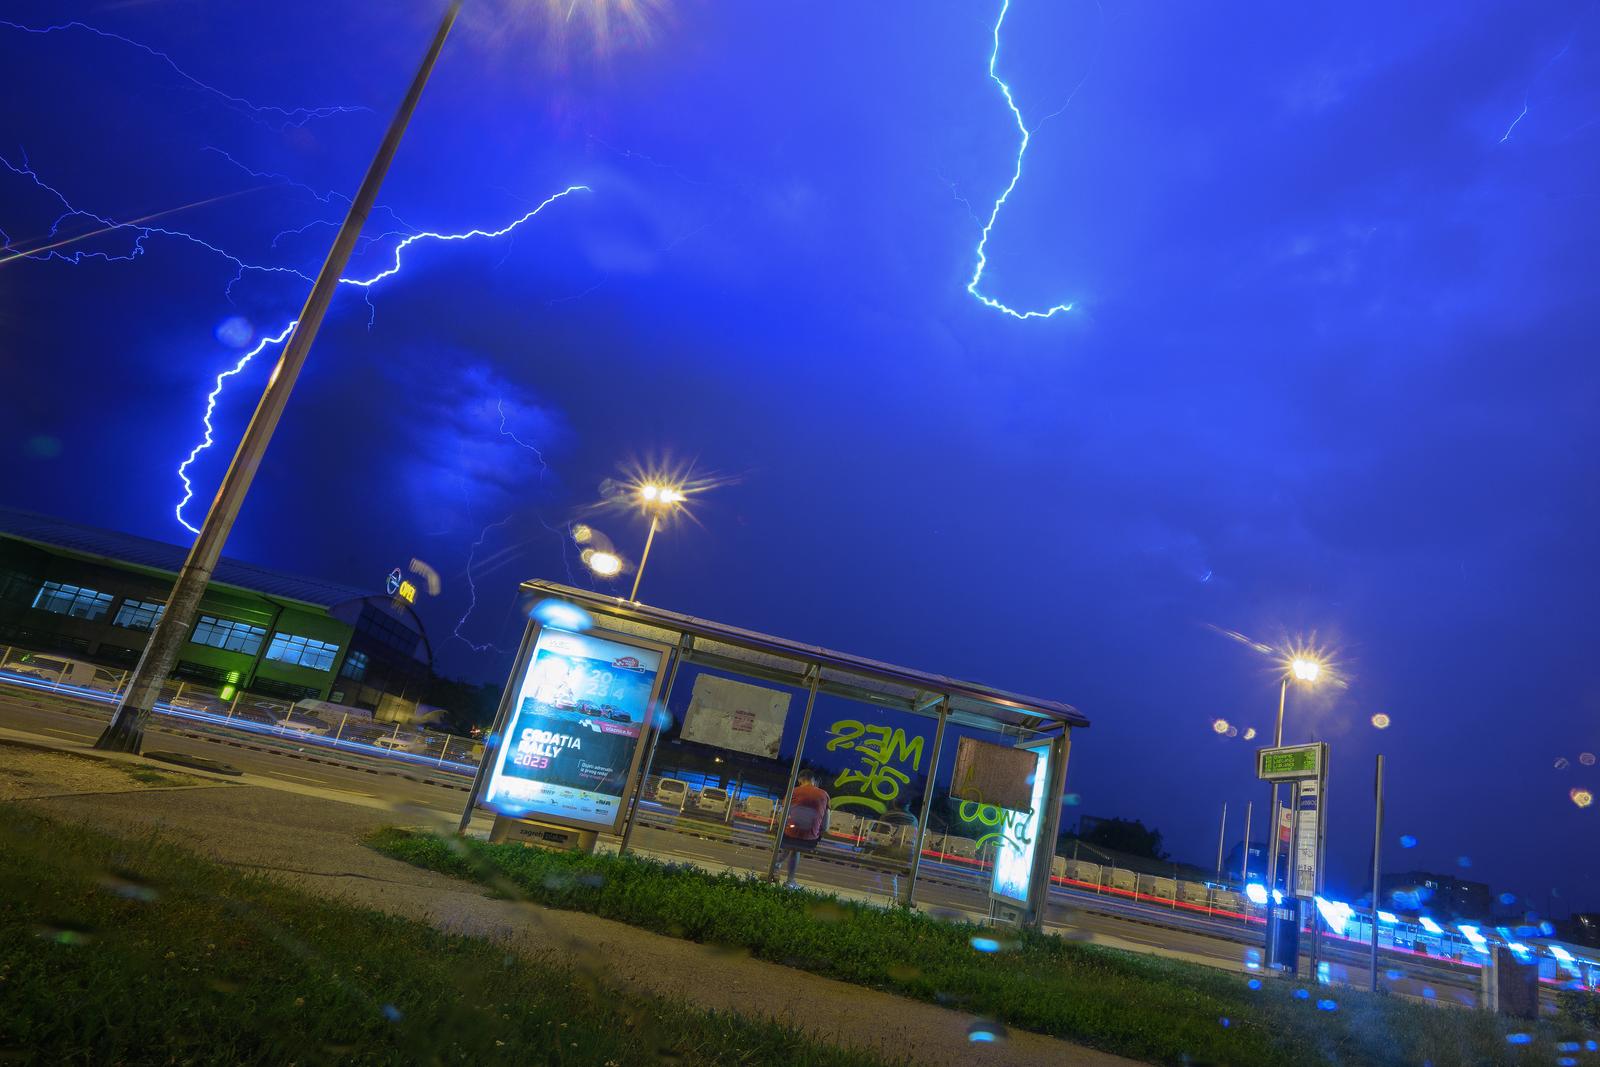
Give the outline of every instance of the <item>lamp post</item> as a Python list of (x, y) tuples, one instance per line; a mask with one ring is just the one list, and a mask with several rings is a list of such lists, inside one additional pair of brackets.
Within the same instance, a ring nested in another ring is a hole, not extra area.
[(144, 725), (190, 632), (198, 606), (301, 370), (382, 183), (461, 6), (461, 0), (452, 0), (420, 65), (366, 173), (250, 421), (200, 529), (179, 572), (167, 606), (150, 637), (111, 720), (93, 747), (109, 751), (140, 752)]
[(648, 558), (661, 518), (680, 507), (686, 498), (686, 494), (679, 487), (653, 482), (645, 482), (637, 488), (638, 505), (650, 515), (649, 531), (630, 595), (629, 600), (637, 603), (637, 595)]

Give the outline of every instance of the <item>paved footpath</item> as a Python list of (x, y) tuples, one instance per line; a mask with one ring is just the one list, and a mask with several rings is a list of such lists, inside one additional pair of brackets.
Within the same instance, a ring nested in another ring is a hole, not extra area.
[[(1111, 1067), (1135, 1062), (1044, 1036), (1013, 1030), (1001, 1043), (975, 1044), (966, 1036), (974, 1017), (952, 1010), (832, 980), (734, 952), (652, 933), (583, 913), (559, 911), (520, 901), (489, 898), (479, 887), (383, 857), (357, 843), (361, 834), (383, 825), (416, 825), (437, 816), (417, 810), (346, 802), (326, 793), (252, 784), (248, 777), (227, 788), (212, 787), (76, 791), (68, 781), (45, 796), (22, 801), (57, 818), (83, 822), (110, 833), (164, 830), (176, 841), (223, 864), (262, 872), (315, 892), (425, 922), (445, 931), (502, 940), (522, 953), (543, 956), (590, 974), (603, 983), (715, 1010), (775, 1018), (837, 1045), (861, 1047), (921, 1064), (972, 1067)], [(40, 738), (38, 744), (62, 751), (85, 751), (56, 739)], [(0, 761), (15, 757), (15, 748), (0, 744)], [(22, 740), (8, 729), (6, 740)]]

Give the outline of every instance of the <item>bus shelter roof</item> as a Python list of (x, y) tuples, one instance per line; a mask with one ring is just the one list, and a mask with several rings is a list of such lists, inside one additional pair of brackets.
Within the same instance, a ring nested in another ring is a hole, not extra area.
[(672, 644), (690, 638), (687, 661), (802, 688), (810, 686), (814, 670), (820, 691), (888, 707), (930, 713), (946, 700), (953, 720), (981, 727), (1005, 725), (1043, 731), (1059, 726), (1086, 728), (1090, 721), (1068, 703), (1024, 695), (770, 635), (545, 580), (529, 580), (521, 588), (531, 596), (571, 602), (589, 612), (603, 628)]

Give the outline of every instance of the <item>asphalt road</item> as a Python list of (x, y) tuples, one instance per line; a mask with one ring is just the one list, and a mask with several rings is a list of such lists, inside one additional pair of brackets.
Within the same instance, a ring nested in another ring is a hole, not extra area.
[[(427, 813), (450, 825), (459, 817), (470, 783), (463, 776), (386, 759), (339, 752), (282, 738), (246, 734), (180, 720), (156, 718), (147, 730), (146, 751), (161, 750), (208, 757), (231, 764), (250, 778), (275, 779), (291, 788), (322, 791), (415, 814)], [(1181, 958), (1236, 971), (1246, 971), (1261, 941), (1261, 926), (1054, 885), (1045, 926), (1069, 938)], [(630, 844), (631, 850), (669, 860), (687, 861), (710, 868), (766, 871), (773, 839), (758, 832), (690, 819), (646, 803)], [(825, 848), (800, 860), (800, 882), (805, 886), (887, 903), (904, 890), (905, 872), (839, 848)], [(98, 736), (108, 717), (109, 709), (56, 699), (0, 694), (0, 727), (86, 744)], [(1476, 1003), (1477, 970), (1440, 960), (1384, 950), (1381, 967), (1402, 977), (1384, 983), (1398, 993), (1459, 1003)], [(988, 915), (987, 875), (925, 858), (917, 882), (917, 901), (923, 909), (979, 918)], [(1326, 939), (1323, 948), (1334, 980), (1364, 985), (1368, 966), (1367, 947)]]

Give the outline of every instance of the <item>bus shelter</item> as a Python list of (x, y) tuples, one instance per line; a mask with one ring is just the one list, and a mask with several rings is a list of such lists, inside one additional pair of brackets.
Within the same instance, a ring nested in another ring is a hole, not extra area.
[(1063, 802), (1071, 730), (1090, 724), (1073, 706), (778, 637), (556, 583), (536, 579), (521, 586), (530, 618), (461, 822), (464, 831), (476, 810), (525, 824), (606, 839), (618, 848), (770, 877), (779, 869), (790, 797), (803, 773), (830, 795), (830, 818), (821, 843), (801, 861), (802, 881), (847, 895), (968, 914), (987, 913), (1036, 926), (1043, 920)]

